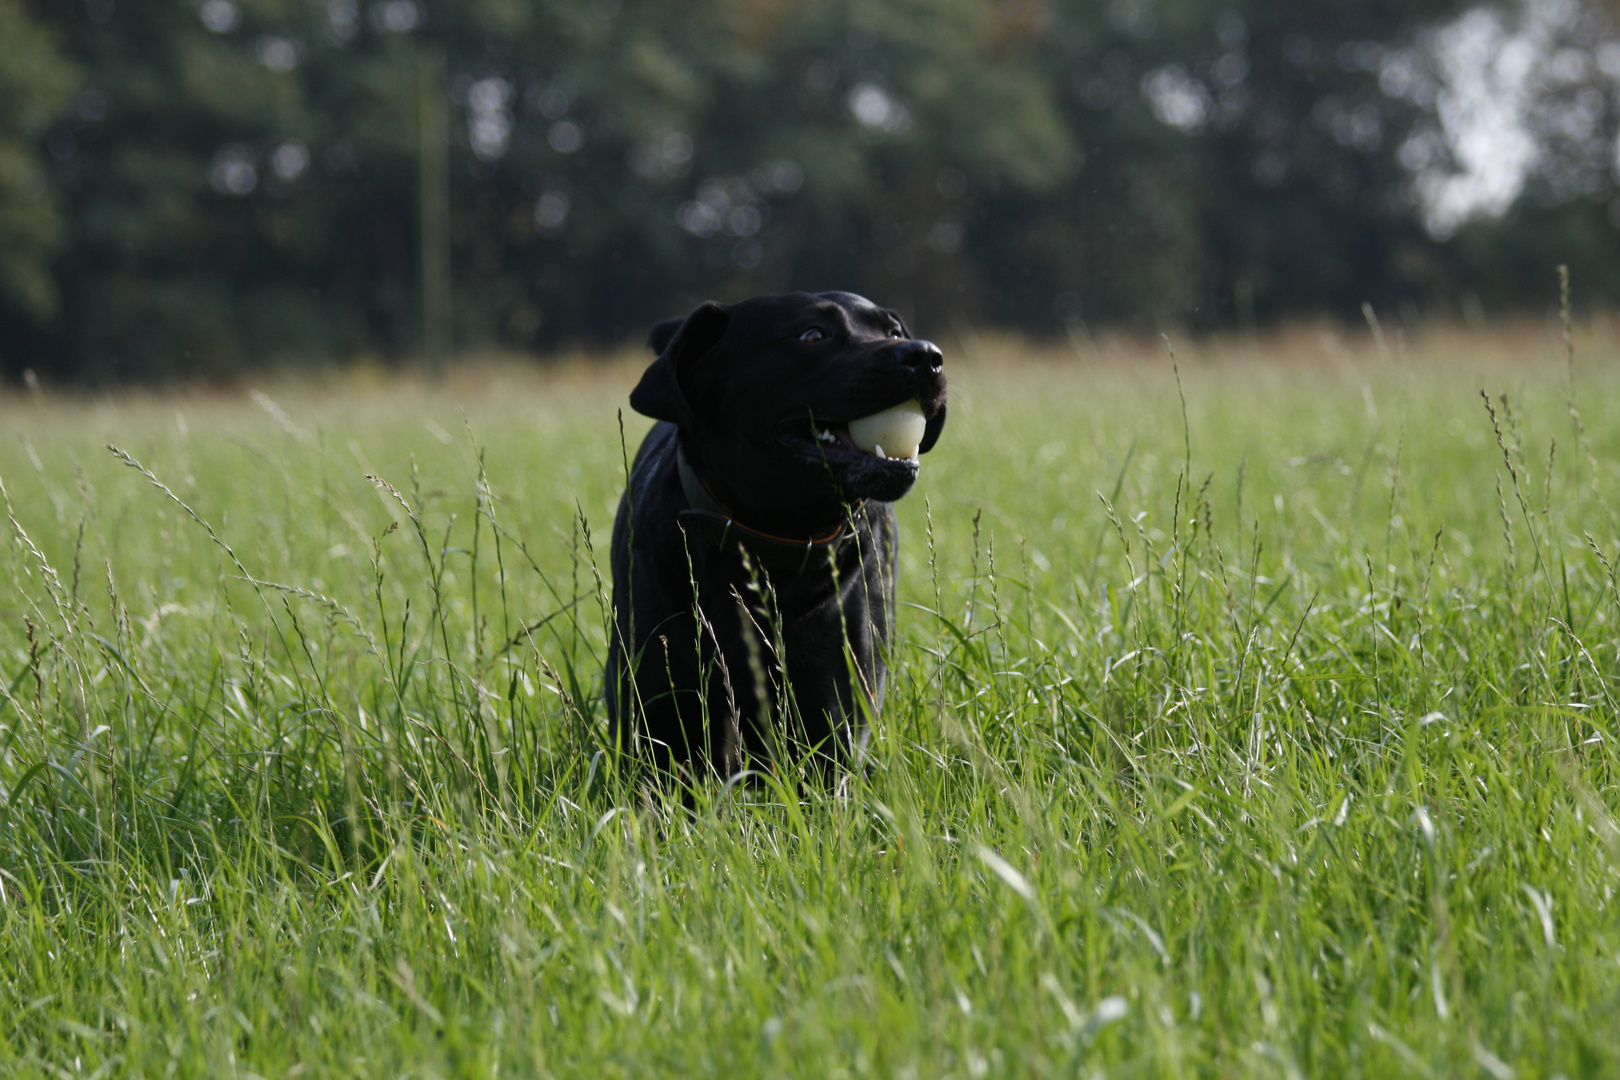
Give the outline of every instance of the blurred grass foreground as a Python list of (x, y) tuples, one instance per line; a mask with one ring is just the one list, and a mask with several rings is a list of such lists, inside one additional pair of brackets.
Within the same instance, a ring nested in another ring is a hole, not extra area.
[(605, 538), (625, 466), (616, 413), (640, 361), (554, 370), (462, 369), (445, 388), (283, 383), (247, 398), (198, 396), (0, 401), (7, 522), (0, 526), (0, 1071), (9, 1076), (1172, 1076), (1611, 1075), (1620, 1070), (1617, 733), (1620, 397), (1612, 323), (1577, 332), (1571, 359), (1556, 328), (1484, 335), (1285, 337), (1178, 354), (1092, 342), (1079, 360), (988, 338), (953, 348), (951, 424), (904, 502), (901, 638), (870, 761), (840, 792), (702, 785), (690, 814), (605, 767), (600, 682), (606, 626)]

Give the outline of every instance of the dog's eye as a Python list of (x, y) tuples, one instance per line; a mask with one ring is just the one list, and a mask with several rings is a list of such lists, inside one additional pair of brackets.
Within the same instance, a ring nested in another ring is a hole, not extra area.
[(890, 338), (899, 339), (904, 339), (906, 336), (903, 330), (899, 328), (895, 328), (890, 331), (889, 336)]
[(815, 342), (823, 340), (825, 335), (822, 329), (818, 327), (812, 327), (802, 332), (799, 336), (799, 340), (803, 342)]

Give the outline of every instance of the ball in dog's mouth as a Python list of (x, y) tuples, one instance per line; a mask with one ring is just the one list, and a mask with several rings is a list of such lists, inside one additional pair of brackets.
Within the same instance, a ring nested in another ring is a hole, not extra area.
[(920, 404), (915, 398), (888, 409), (849, 421), (846, 426), (813, 424), (810, 432), (823, 451), (858, 451), (857, 457), (863, 455), (887, 461), (917, 463), (927, 421)]
[(853, 420), (849, 424), (850, 435), (855, 444), (863, 450), (876, 456), (897, 459), (917, 459), (926, 428), (926, 419), (921, 404), (914, 398), (893, 407), (871, 415)]

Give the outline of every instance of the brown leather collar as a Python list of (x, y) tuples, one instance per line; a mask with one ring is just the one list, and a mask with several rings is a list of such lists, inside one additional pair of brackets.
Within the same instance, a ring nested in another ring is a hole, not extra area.
[[(677, 519), (682, 526), (705, 537), (722, 549), (733, 550), (743, 546), (773, 569), (789, 569), (801, 573), (810, 565), (812, 557), (818, 551), (833, 551), (852, 535), (851, 521), (847, 519), (821, 534), (802, 538), (778, 536), (749, 526), (740, 521), (717, 499), (690, 462), (681, 444), (677, 441), (677, 462), (682, 488), (691, 509), (678, 512)], [(864, 501), (851, 509), (851, 518), (864, 507)]]

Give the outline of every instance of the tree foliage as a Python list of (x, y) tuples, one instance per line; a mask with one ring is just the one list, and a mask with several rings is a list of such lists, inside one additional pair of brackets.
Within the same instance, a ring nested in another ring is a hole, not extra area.
[[(810, 5), (774, 0), (90, 0), (25, 8), (0, 0), (0, 174), (0, 362), (94, 382), (230, 376), (257, 362), (416, 354), (424, 335), (424, 238), (447, 232), (456, 346), (526, 348), (623, 338), (702, 299), (793, 287), (861, 289), (932, 329), (987, 321), (1048, 333), (1099, 323), (1208, 326), (1292, 314), (1523, 295), (1528, 274), (1544, 294), (1546, 246), (1508, 237), (1517, 221), (1444, 239), (1424, 217), (1415, 152), (1442, 183), (1449, 144), (1441, 134), (1445, 88), (1423, 43), (1466, 8), (1455, 0), (1110, 0), (836, 0)], [(426, 186), (422, 133), (438, 109), (450, 119), (445, 199)], [(1579, 249), (1557, 257), (1612, 265), (1613, 230), (1573, 226), (1533, 235), (1570, 235)], [(1562, 191), (1539, 214), (1589, 221), (1613, 181), (1596, 193)]]
[(37, 318), (48, 318), (56, 313), (58, 296), (48, 261), (60, 238), (61, 220), (40, 160), (40, 138), (51, 120), (67, 101), (76, 81), (76, 71), (56, 49), (52, 35), (30, 17), (18, 0), (0, 0), (0, 79), (0, 311), (9, 308)]

